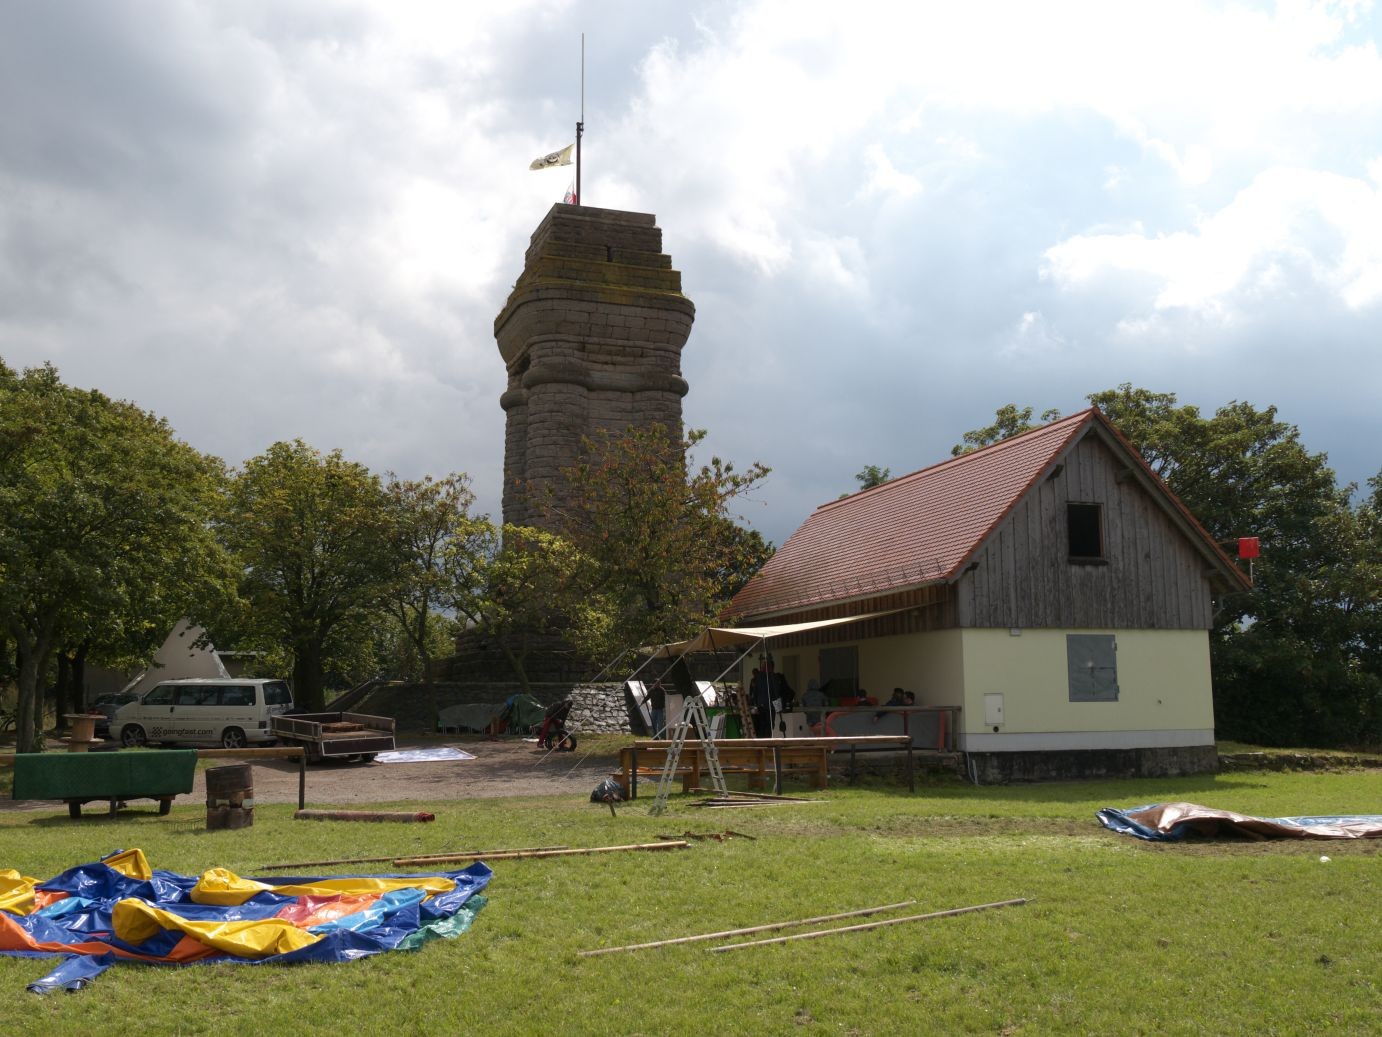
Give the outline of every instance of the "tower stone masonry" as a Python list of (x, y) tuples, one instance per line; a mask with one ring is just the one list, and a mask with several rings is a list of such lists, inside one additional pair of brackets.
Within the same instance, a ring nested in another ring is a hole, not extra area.
[(565, 488), (561, 472), (581, 460), (582, 439), (635, 426), (663, 424), (679, 436), (682, 429), (682, 398), (689, 388), (681, 375), (680, 358), (694, 319), (694, 304), (681, 293), (681, 278), (662, 249), (662, 235), (653, 215), (556, 203), (534, 231), (523, 270), (495, 324), (495, 336), (509, 376), (500, 403), (506, 414), (503, 521), (560, 531), (544, 507), (549, 494), (560, 500)]

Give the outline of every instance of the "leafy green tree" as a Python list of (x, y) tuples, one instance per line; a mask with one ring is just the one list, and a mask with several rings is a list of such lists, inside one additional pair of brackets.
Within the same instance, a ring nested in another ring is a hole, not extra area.
[(152, 651), (180, 616), (225, 591), (226, 567), (210, 529), (224, 478), (223, 465), (175, 439), (166, 422), (126, 402), (64, 385), (51, 365), (16, 373), (0, 364), (0, 621), (16, 649), (18, 694), (17, 743), (21, 753), (42, 748), (40, 683), (56, 648), (84, 643), (121, 644), (129, 650)]
[(400, 564), (393, 589), (388, 597), (388, 609), (420, 662), (421, 680), (430, 687), (431, 681), (430, 664), (436, 644), (434, 632), (440, 625), (439, 609), (455, 598), (447, 560), (477, 549), (489, 533), (489, 523), (468, 514), (474, 499), (466, 475), (453, 473), (443, 478), (406, 481), (390, 477), (387, 489), (392, 510)]
[(566, 500), (548, 502), (555, 519), (578, 550), (596, 564), (601, 575), (601, 588), (615, 604), (616, 626), (626, 645), (675, 640), (718, 616), (730, 601), (726, 592), (742, 585), (772, 552), (761, 537), (735, 532), (730, 507), (760, 484), (771, 470), (757, 461), (742, 472), (717, 456), (696, 468), (687, 457), (704, 438), (704, 430), (691, 430), (683, 439), (660, 424), (607, 435), (585, 443), (586, 461), (564, 472), (569, 490)]
[[(1014, 404), (1006, 404), (996, 411), (994, 424), (963, 433), (962, 443), (952, 447), (952, 456), (959, 456), (1019, 434), (1037, 426), (1032, 422), (1033, 408), (1029, 406), (1020, 409)], [(1043, 423), (1054, 421), (1061, 416), (1058, 409), (1049, 409), (1042, 412), (1039, 420)]]
[(860, 485), (860, 491), (870, 489), (888, 482), (891, 477), (890, 468), (873, 465), (867, 465), (854, 476)]
[(608, 599), (599, 589), (596, 566), (570, 542), (555, 534), (535, 528), (506, 525), (499, 529), (484, 521), (473, 536), (453, 541), (448, 548), (447, 570), (453, 595), (450, 605), (496, 642), (526, 694), (532, 694), (526, 663), (530, 652), (536, 648), (547, 650), (558, 637), (583, 655), (595, 656), (609, 649), (614, 614)]
[(358, 646), (357, 636), (345, 636), (366, 616), (383, 608), (394, 585), (400, 561), (394, 511), (380, 479), (360, 464), (346, 460), (339, 450), (323, 455), (300, 440), (276, 443), (244, 465), (232, 480), (228, 506), (219, 526), (224, 541), (241, 562), (240, 594), (244, 604), (237, 624), (250, 641), (283, 645), (292, 651), (295, 701), (306, 710), (322, 710), (325, 697), (324, 678), (335, 657)]

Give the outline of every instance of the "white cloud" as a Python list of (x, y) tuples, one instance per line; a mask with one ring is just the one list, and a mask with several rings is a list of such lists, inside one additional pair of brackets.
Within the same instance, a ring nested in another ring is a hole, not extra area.
[(1132, 276), (1151, 286), (1152, 294), (1144, 303), (1150, 310), (1191, 309), (1229, 321), (1238, 319), (1264, 298), (1291, 291), (1304, 280), (1325, 288), (1352, 309), (1364, 309), (1382, 300), (1382, 186), (1333, 173), (1296, 169), (1271, 169), (1260, 174), (1226, 206), (1202, 220), (1192, 229), (1153, 237), (1143, 233), (1076, 235), (1046, 250), (1044, 274), (1066, 289), (1091, 289)]

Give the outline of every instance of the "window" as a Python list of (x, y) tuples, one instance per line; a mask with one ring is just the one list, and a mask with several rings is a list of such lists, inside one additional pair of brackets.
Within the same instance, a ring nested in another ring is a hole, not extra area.
[(1102, 506), (1096, 503), (1067, 503), (1068, 554), (1071, 561), (1103, 560), (1104, 556), (1101, 514)]
[(1116, 643), (1114, 635), (1067, 634), (1067, 658), (1070, 702), (1118, 701), (1118, 687), (1116, 661)]
[(254, 688), (249, 686), (228, 686), (221, 689), (221, 697), (220, 704), (228, 706), (251, 706), (255, 704)]
[(147, 694), (143, 700), (143, 705), (172, 705), (174, 700), (175, 687), (167, 685), (160, 685)]
[(858, 652), (857, 645), (837, 648), (820, 648), (819, 657), (821, 690), (833, 698), (844, 696), (853, 696), (858, 688)]
[(293, 704), (288, 685), (280, 680), (262, 685), (265, 705), (283, 705), (292, 706)]

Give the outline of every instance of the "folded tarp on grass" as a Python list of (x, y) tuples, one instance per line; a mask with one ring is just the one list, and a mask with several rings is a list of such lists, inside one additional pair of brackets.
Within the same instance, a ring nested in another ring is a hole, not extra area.
[(1337, 839), (1382, 838), (1382, 815), (1330, 815), (1263, 818), (1182, 802), (1151, 805), (1120, 810), (1113, 808), (1102, 808), (1096, 815), (1105, 826), (1117, 832), (1152, 841), (1178, 841), (1190, 836), (1214, 837), (1227, 835), (1253, 839)]
[(454, 937), (466, 931), (486, 900), (481, 895), (493, 872), (479, 861), (462, 870), (427, 874), (274, 878), (272, 883), (243, 878), (223, 868), (212, 868), (197, 878), (150, 868), (141, 850), (114, 852), (97, 862), (76, 866), (43, 883), (12, 870), (0, 870), (0, 954), (29, 957), (62, 956), (67, 960), (28, 988), (37, 993), (79, 989), (114, 963), (127, 962), (154, 964), (344, 962), (390, 950), (412, 950), (437, 937)]

